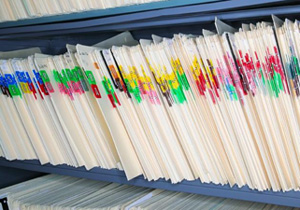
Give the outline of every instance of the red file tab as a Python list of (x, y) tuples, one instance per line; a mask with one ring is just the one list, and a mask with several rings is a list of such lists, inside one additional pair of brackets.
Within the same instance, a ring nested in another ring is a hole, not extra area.
[(54, 91), (53, 87), (50, 81), (50, 77), (49, 79), (47, 72), (45, 70), (41, 70), (40, 73), (40, 75), (46, 87), (48, 92), (51, 93), (55, 92)]
[(93, 92), (95, 97), (97, 98), (101, 98), (101, 95), (97, 85), (96, 82), (95, 78), (92, 72), (88, 70), (86, 71), (85, 72), (85, 73), (87, 77), (88, 83), (89, 83), (91, 88)]

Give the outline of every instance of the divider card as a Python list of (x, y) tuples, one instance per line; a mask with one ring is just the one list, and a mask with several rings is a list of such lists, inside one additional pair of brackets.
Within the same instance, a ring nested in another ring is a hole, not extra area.
[(76, 47), (81, 64), (82, 64), (89, 83), (92, 90), (99, 106), (111, 132), (117, 150), (120, 157), (121, 162), (125, 172), (128, 179), (131, 179), (135, 177), (144, 173), (135, 151), (132, 145), (132, 143), (126, 131), (123, 123), (117, 110), (112, 106), (111, 101), (107, 97), (103, 97), (105, 93), (104, 85), (99, 85), (103, 82), (100, 79), (99, 71), (99, 67), (94, 65), (94, 60), (89, 56), (89, 52), (90, 52), (96, 49), (94, 48), (81, 45), (77, 45)]
[[(10, 106), (11, 107), (16, 106), (16, 109), (19, 114), (24, 126), (25, 127), (32, 144), (39, 159), (42, 164), (44, 164), (49, 163), (50, 159), (45, 148), (45, 145), (43, 144), (43, 140), (39, 132), (28, 108), (26, 104), (26, 102), (22, 95), (20, 88), (17, 82), (16, 77), (10, 69), (10, 65), (8, 60), (1, 60), (0, 62), (0, 66), (4, 77), (6, 81), (7, 87), (12, 97), (12, 101), (8, 100), (10, 102), (14, 102), (9, 104)], [(12, 110), (13, 118), (17, 117), (17, 113), (13, 112)], [(14, 121), (17, 122), (17, 120)]]
[(79, 166), (84, 166), (88, 169), (92, 168), (99, 165), (93, 153), (90, 148), (85, 134), (79, 122), (75, 112), (69, 100), (70, 95), (68, 91), (63, 85), (62, 81), (57, 73), (53, 61), (51, 57), (38, 57), (36, 54), (35, 59), (36, 63), (44, 83), (45, 83), (56, 112), (58, 115), (61, 123), (67, 136), (70, 145), (74, 153)]
[(10, 51), (0, 52), (0, 58), (3, 59), (22, 58), (27, 58), (27, 57), (32, 55), (36, 53), (41, 53), (41, 52), (40, 48), (36, 47), (31, 47), (33, 48), (28, 48), (17, 50)]
[(93, 47), (95, 47), (103, 49), (108, 49), (112, 47), (113, 46), (124, 46), (122, 45), (130, 46), (134, 46), (138, 44), (138, 41), (135, 40), (132, 35), (128, 30), (117, 35), (105, 40), (93, 45)]
[(48, 113), (48, 117), (51, 118), (54, 127), (55, 127), (53, 131), (57, 133), (60, 145), (60, 150), (63, 151), (64, 159), (65, 157), (64, 163), (65, 163), (72, 166), (78, 166), (78, 164), (75, 157), (63, 128), (61, 123), (55, 110), (46, 87), (40, 75), (34, 62), (34, 56), (29, 56), (27, 60), (24, 60), (25, 64), (23, 65), (28, 65), (29, 72), (28, 70), (28, 72), (33, 82), (32, 82), (36, 90), (36, 96), (38, 100), (42, 100), (45, 109), (45, 113)]

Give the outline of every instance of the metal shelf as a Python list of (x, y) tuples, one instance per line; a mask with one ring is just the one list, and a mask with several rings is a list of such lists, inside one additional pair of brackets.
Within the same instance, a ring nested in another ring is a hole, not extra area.
[(185, 6), (196, 4), (209, 3), (207, 2), (223, 1), (221, 0), (189, 0), (185, 1), (179, 0), (167, 0), (163, 1), (132, 5), (119, 7), (103, 9), (91, 10), (87, 11), (70, 13), (66, 14), (61, 14), (50, 16), (37, 17), (25, 19), (14, 21), (9, 21), (0, 23), (0, 28), (4, 28), (21, 26), (52, 23), (56, 22), (71, 21), (83, 19), (99, 18), (100, 17), (109, 16), (139, 12), (152, 10), (159, 9), (176, 7)]
[[(157, 27), (172, 26), (188, 24), (196, 24), (212, 22), (216, 16), (224, 20), (234, 20), (242, 18), (249, 18), (267, 16), (273, 14), (279, 15), (283, 13), (292, 14), (297, 14), (300, 10), (300, 5), (295, 5), (295, 1), (273, 0), (251, 0), (253, 1), (243, 0), (191, 0), (184, 4), (175, 4), (179, 0), (172, 0), (164, 2), (155, 2), (157, 5), (162, 4), (170, 5), (163, 7), (151, 7), (152, 4), (129, 6), (128, 9), (115, 8), (118, 12), (112, 12), (103, 14), (100, 12), (90, 11), (92, 14), (88, 20), (86, 15), (79, 13), (67, 15), (58, 22), (56, 17), (47, 17), (47, 21), (41, 22), (42, 24), (35, 25), (39, 18), (30, 20), (26, 24), (21, 21), (11, 22), (10, 28), (6, 23), (0, 23), (0, 39), (22, 38), (29, 37), (51, 36), (69, 34), (95, 32), (134, 30), (152, 27)], [(133, 9), (137, 7), (143, 7), (143, 10)]]
[[(133, 34), (138, 38), (140, 37), (145, 38), (146, 34), (150, 38), (151, 33), (166, 34), (171, 27), (176, 28), (175, 32), (171, 29), (169, 33), (173, 34), (182, 28), (186, 29), (191, 25), (193, 25), (189, 32), (200, 33), (202, 28), (213, 22), (215, 16), (223, 20), (239, 22), (260, 19), (272, 15), (297, 15), (300, 11), (300, 5), (297, 1), (273, 0), (183, 0), (170, 0), (168, 1), (103, 10), (98, 10), (81, 13), (77, 13), (23, 20), (12, 22), (0, 23), (0, 43), (1, 47), (0, 51), (7, 50), (17, 49), (34, 46), (42, 47), (44, 53), (55, 53), (65, 48), (65, 43), (85, 43), (90, 44), (95, 41), (100, 41), (107, 38), (106, 36), (125, 30), (135, 30)], [(76, 168), (64, 165), (54, 166), (50, 164), (42, 165), (37, 160), (25, 161), (8, 161), (0, 157), (0, 166), (16, 168), (33, 171), (66, 175), (118, 183), (192, 193), (266, 203), (296, 207), (300, 207), (300, 192), (291, 191), (289, 192), (271, 192), (273, 191), (260, 192), (256, 190), (251, 190), (246, 186), (241, 188), (211, 184), (203, 184), (199, 180), (191, 181), (184, 181), (178, 184), (172, 184), (168, 181), (162, 179), (154, 182), (149, 182), (142, 177), (138, 177), (128, 182), (123, 171), (115, 170), (108, 170), (97, 168), (87, 171), (84, 167)], [(98, 34), (92, 34), (98, 32), (102, 32)]]
[(113, 182), (144, 187), (154, 188), (191, 193), (213, 196), (236, 199), (258, 202), (295, 207), (300, 207), (300, 192), (291, 191), (287, 192), (274, 192), (270, 191), (260, 192), (256, 190), (250, 190), (247, 186), (240, 188), (236, 186), (231, 187), (227, 185), (222, 186), (213, 184), (206, 184), (202, 183), (198, 180), (192, 181), (186, 181), (176, 184), (172, 184), (168, 181), (162, 179), (157, 181), (147, 181), (141, 176), (131, 180), (127, 181), (126, 177), (123, 171), (120, 171), (115, 169), (109, 170), (98, 168), (94, 168), (88, 171), (84, 167), (76, 168), (65, 165), (52, 166), (51, 164), (41, 165), (38, 160), (22, 161), (17, 160), (13, 161), (9, 161), (3, 158), (0, 158), (0, 166), (9, 167), (39, 172), (65, 175), (102, 181)]

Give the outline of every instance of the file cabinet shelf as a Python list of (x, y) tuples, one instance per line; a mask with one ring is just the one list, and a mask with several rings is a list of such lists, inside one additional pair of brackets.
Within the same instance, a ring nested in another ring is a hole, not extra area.
[[(0, 51), (12, 50), (30, 47), (41, 47), (44, 53), (54, 54), (58, 54), (59, 50), (65, 49), (65, 43), (74, 43), (89, 44), (95, 40), (96, 42), (109, 37), (120, 31), (131, 30), (136, 38), (150, 38), (151, 33), (160, 32), (160, 35), (166, 35), (181, 32), (200, 34), (202, 28), (211, 25), (216, 16), (222, 20), (228, 21), (239, 24), (244, 21), (254, 20), (269, 19), (271, 14), (292, 17), (300, 13), (300, 6), (297, 1), (271, 0), (191, 0), (187, 1), (177, 0), (170, 0), (168, 1), (97, 11), (93, 11), (23, 20), (12, 22), (0, 23)], [(16, 168), (33, 171), (66, 175), (102, 181), (114, 182), (122, 184), (127, 184), (146, 187), (155, 188), (214, 196), (252, 201), (296, 207), (300, 207), (300, 192), (291, 191), (289, 192), (271, 192), (273, 191), (262, 192), (251, 190), (247, 187), (239, 188), (237, 186), (231, 187), (227, 185), (223, 186), (211, 184), (203, 184), (199, 180), (191, 181), (184, 181), (178, 184), (172, 184), (168, 181), (162, 180), (148, 182), (141, 176), (127, 182), (124, 172), (117, 170), (108, 170), (97, 168), (87, 171), (84, 167), (76, 168), (64, 165), (54, 166), (49, 164), (41, 165), (38, 160), (22, 161), (16, 160), (11, 162), (0, 157), (0, 166)], [(182, 27), (188, 28), (188, 31), (183, 31)]]
[(0, 166), (9, 167), (33, 171), (45, 173), (50, 173), (85, 178), (95, 180), (119, 183), (144, 187), (163, 189), (167, 190), (191, 193), (228, 198), (236, 199), (280, 205), (295, 207), (300, 207), (300, 192), (291, 191), (287, 192), (274, 192), (270, 191), (260, 192), (256, 190), (250, 190), (247, 186), (240, 188), (236, 186), (231, 187), (228, 185), (223, 186), (219, 185), (202, 183), (198, 180), (192, 181), (186, 181), (176, 184), (172, 184), (168, 181), (163, 180), (153, 181), (150, 182), (140, 177), (127, 181), (126, 177), (123, 171), (120, 171), (116, 169), (110, 170), (95, 168), (88, 170), (82, 167), (78, 168), (70, 167), (72, 166), (62, 165), (54, 166), (50, 164), (42, 165), (36, 160), (18, 161), (20, 160), (10, 161), (0, 157)]
[(143, 4), (139, 4), (127, 6), (123, 6), (114, 8), (102, 9), (92, 10), (88, 11), (71, 13), (67, 14), (61, 14), (45, 16), (25, 19), (20, 19), (22, 20), (4, 22), (0, 24), (0, 28), (4, 28), (11, 27), (31, 25), (40, 24), (44, 24), (56, 22), (69, 21), (80, 20), (84, 19), (97, 18), (107, 16), (126, 14), (131, 13), (138, 12), (142, 12), (151, 10), (169, 8), (186, 6), (203, 3), (208, 3), (221, 1), (223, 0), (191, 0), (187, 1), (177, 0), (163, 0), (165, 1), (152, 2)]
[(149, 39), (152, 33), (162, 36), (169, 37), (176, 33), (201, 34), (202, 29), (214, 30), (214, 26), (213, 22), (216, 16), (221, 20), (225, 20), (234, 26), (239, 27), (243, 23), (255, 22), (259, 20), (271, 21), (272, 14), (282, 17), (297, 17), (300, 11), (299, 1), (293, 0), (286, 1), (282, 0), (254, 0), (250, 1), (246, 0), (191, 0), (187, 1), (175, 0), (168, 0), (170, 1), (157, 2), (141, 5), (137, 5), (100, 11), (91, 11), (84, 13), (78, 13), (8, 22), (0, 23), (0, 43), (1, 47), (0, 51), (6, 51), (15, 50), (33, 47), (40, 47), (45, 54), (60, 54), (65, 52), (65, 44), (75, 44), (79, 43), (87, 45), (92, 45), (117, 34), (121, 31), (130, 30), (136, 39)]
[[(239, 22), (249, 19), (258, 19), (264, 17), (270, 17), (271, 14), (277, 15), (296, 14), (300, 12), (300, 6), (296, 4), (296, 1), (272, 0), (254, 0), (250, 1), (244, 0), (190, 0), (183, 3), (179, 0), (168, 0), (170, 1), (148, 3), (148, 4), (131, 6), (127, 7), (110, 9), (101, 11), (93, 11), (63, 15), (53, 16), (9, 22), (0, 23), (0, 39), (25, 38), (34, 37), (62, 35), (79, 33), (102, 32), (126, 30), (136, 30), (184, 25), (211, 23), (217, 17), (222, 20), (235, 21)], [(201, 28), (197, 28), (201, 33)]]

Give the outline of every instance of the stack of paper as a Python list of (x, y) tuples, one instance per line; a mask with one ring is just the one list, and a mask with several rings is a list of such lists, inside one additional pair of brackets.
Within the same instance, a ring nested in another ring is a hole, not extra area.
[(12, 210), (25, 208), (29, 210), (37, 209), (54, 210), (65, 209), (63, 210), (80, 209), (92, 209), (96, 210), (105, 209), (124, 209), (128, 210), (143, 209), (197, 209), (293, 209), (288, 207), (283, 207), (260, 203), (255, 203), (246, 201), (242, 201), (191, 194), (167, 191), (156, 189), (151, 189), (105, 182), (95, 181), (56, 175), (49, 175), (38, 178), (0, 190), (0, 198), (7, 198), (8, 208)]
[(115, 1), (107, 0), (41, 0), (37, 1), (27, 0), (0, 0), (0, 22), (9, 21), (13, 21), (23, 19), (32, 18), (62, 14), (72, 13), (77, 12), (81, 12), (98, 9), (106, 9), (137, 4), (150, 3), (148, 2), (164, 1), (162, 0), (119, 0)]
[(251, 189), (280, 191), (299, 190), (300, 184), (299, 172), (300, 149), (299, 74), (298, 51), (299, 23), (287, 20), (284, 22), (273, 16), (275, 28), (269, 23), (263, 22), (252, 25), (243, 24), (241, 29), (237, 30), (216, 19), (217, 34), (203, 29), (203, 36), (177, 34), (172, 38), (165, 38), (153, 35), (151, 40), (135, 41), (128, 31), (93, 46), (75, 45), (67, 45), (67, 54), (52, 56), (37, 53), (33, 50), (24, 50), (18, 53), (10, 52), (0, 54), (1, 82), (0, 129), (2, 154), (8, 159), (39, 159), (41, 163), (66, 164), (73, 166), (85, 166), (88, 170), (94, 167), (115, 168), (125, 171), (128, 179), (141, 175), (148, 180), (156, 180), (163, 178), (175, 183), (185, 180), (199, 180), (204, 183), (226, 184), (241, 186), (248, 185)]

